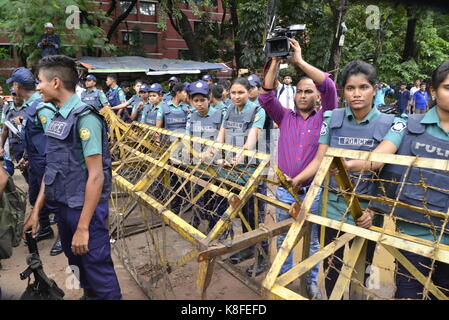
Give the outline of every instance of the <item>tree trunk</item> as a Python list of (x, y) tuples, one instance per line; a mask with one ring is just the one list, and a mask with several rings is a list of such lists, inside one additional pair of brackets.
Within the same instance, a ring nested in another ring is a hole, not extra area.
[(403, 55), (402, 54), (403, 61), (406, 61), (410, 59), (414, 58), (415, 54), (415, 40), (414, 42), (417, 20), (417, 16), (413, 13), (416, 11), (416, 7), (408, 6), (407, 9), (407, 20), (408, 18), (407, 24), (406, 35), (405, 39)]
[(137, 1), (138, 0), (132, 0), (131, 4), (130, 5), (125, 12), (116, 18), (112, 24), (108, 32), (107, 37), (108, 41), (110, 42), (111, 39), (118, 26), (119, 26), (121, 22), (125, 20), (136, 5)]
[(240, 63), (240, 59), (242, 55), (242, 46), (239, 39), (238, 38), (238, 15), (237, 11), (238, 7), (237, 0), (231, 0), (230, 3), (231, 16), (233, 32), (234, 42), (234, 57), (237, 71), (239, 69), (240, 69), (241, 65)]
[(341, 33), (341, 24), (345, 21), (345, 17), (347, 12), (347, 0), (339, 0), (339, 5), (338, 9), (334, 3), (334, 0), (328, 0), (329, 4), (332, 10), (336, 27), (335, 33), (334, 31), (333, 36), (333, 40), (331, 49), (331, 53), (328, 65), (328, 70), (334, 71), (334, 80), (336, 83), (338, 76), (342, 50), (342, 46), (339, 45)]

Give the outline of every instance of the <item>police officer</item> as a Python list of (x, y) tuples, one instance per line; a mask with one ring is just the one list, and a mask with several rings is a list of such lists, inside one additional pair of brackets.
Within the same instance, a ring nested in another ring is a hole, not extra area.
[(143, 83), (143, 81), (139, 79), (138, 78), (135, 82), (135, 83), (133, 88), (136, 94), (134, 95), (129, 99), (123, 103), (111, 108), (113, 110), (119, 110), (125, 108), (127, 108), (128, 113), (131, 115), (131, 120), (134, 121), (140, 121), (142, 114), (142, 108), (138, 113), (134, 113), (136, 110), (140, 102), (142, 102), (142, 99), (140, 95), (140, 88)]
[(107, 222), (108, 212), (108, 201), (111, 190), (111, 165), (106, 122), (96, 109), (83, 103), (75, 93), (77, 74), (75, 61), (66, 56), (56, 55), (41, 59), (38, 66), (40, 82), (38, 88), (45, 102), (53, 102), (59, 110), (46, 132), (48, 142), (47, 165), (43, 182), (36, 205), (24, 226), (24, 231), (31, 228), (34, 234), (37, 227), (37, 209), (42, 206), (45, 199), (52, 201), (58, 208), (58, 228), (60, 232), (63, 250), (69, 261), (69, 265), (73, 265), (79, 268), (79, 279), (84, 292), (82, 299), (93, 299), (110, 300), (121, 299), (121, 292), (112, 261)]
[[(143, 104), (142, 109), (142, 116), (140, 121), (148, 124), (152, 126), (156, 126), (157, 115), (161, 107), (165, 103), (162, 101), (163, 97), (162, 94), (163, 90), (162, 86), (158, 83), (154, 83), (150, 86), (144, 84), (140, 89), (148, 93), (148, 101)], [(144, 85), (145, 87), (142, 89)]]
[[(381, 113), (378, 109), (373, 107), (373, 101), (375, 94), (376, 72), (373, 66), (360, 60), (355, 60), (348, 63), (344, 68), (340, 77), (341, 84), (348, 107), (324, 112), (324, 121), (321, 129), (318, 150), (316, 156), (300, 174), (293, 178), (292, 183), (294, 187), (301, 186), (301, 183), (312, 178), (316, 173), (328, 147), (335, 147), (353, 150), (372, 151), (384, 138), (395, 121), (402, 121), (394, 116)], [(330, 179), (326, 216), (332, 219), (356, 225), (367, 229), (373, 224), (379, 226), (383, 223), (381, 218), (366, 212), (355, 221), (348, 212), (348, 205), (341, 194), (334, 178)], [(326, 291), (328, 298), (332, 292), (342, 266), (343, 247), (335, 252), (332, 261), (333, 267), (329, 267), (329, 259), (324, 259), (324, 270), (329, 270), (325, 282)], [(372, 194), (372, 184), (369, 180), (372, 176), (371, 170), (366, 172), (358, 182), (358, 174), (354, 175), (350, 174), (354, 186), (358, 183), (356, 192), (364, 194)], [(330, 228), (325, 228), (325, 246), (336, 238), (338, 231)], [(370, 264), (374, 255), (375, 243), (369, 240), (366, 260)], [(349, 172), (356, 171), (352, 166), (352, 160), (345, 163)], [(358, 199), (363, 210), (368, 204), (366, 200)], [(322, 212), (321, 207), (318, 212)]]
[(203, 75), (201, 80), (206, 82), (209, 86), (213, 84), (213, 79), (211, 75), (207, 74), (205, 75)]
[[(8, 121), (16, 129), (17, 133), (13, 133), (8, 126), (4, 125), (2, 132), (2, 137), (0, 151), (0, 156), (5, 157), (6, 153), (4, 149), (6, 142), (8, 142), (9, 148), (16, 162), (18, 162), (22, 159), (25, 149), (25, 148), (20, 137), (21, 125), (18, 119), (17, 123), (16, 120), (19, 117), (23, 119), (25, 115), (25, 109), (23, 105), (23, 98), (16, 95), (14, 88), (11, 88), (11, 93), (13, 96), (13, 102), (4, 109), (5, 115), (4, 121)], [(27, 182), (28, 180), (27, 170), (22, 170), (22, 174)], [(13, 175), (14, 171), (13, 169), (11, 175)]]
[[(117, 85), (117, 76), (114, 74), (108, 74), (106, 81), (106, 85), (110, 88), (106, 94), (109, 104), (111, 107), (115, 107), (127, 101), (126, 100), (125, 94), (122, 88)], [(111, 109), (125, 121), (129, 120), (130, 115), (126, 109), (117, 111), (113, 108)]]
[(37, 44), (38, 48), (42, 49), (42, 57), (49, 55), (52, 55), (59, 54), (60, 44), (60, 40), (59, 36), (54, 33), (54, 27), (52, 23), (48, 22), (44, 25), (45, 30), (45, 34), (42, 34), (39, 39)]
[(187, 121), (187, 116), (189, 113), (188, 105), (184, 102), (187, 100), (187, 92), (185, 87), (183, 83), (178, 83), (173, 86), (171, 93), (173, 97), (169, 102), (165, 103), (158, 113), (157, 118), (157, 127), (163, 127), (168, 130), (181, 132), (185, 132), (186, 125)]
[(227, 105), (224, 103), (223, 98), (223, 94), (224, 90), (223, 86), (219, 85), (213, 85), (209, 87), (210, 89), (210, 105), (216, 109), (225, 110), (227, 110)]
[[(251, 86), (246, 78), (237, 78), (233, 83), (230, 89), (232, 103), (229, 107), (226, 114), (217, 139), (218, 142), (225, 142), (244, 149), (251, 150), (256, 149), (260, 133), (264, 126), (266, 115), (265, 110), (258, 105), (253, 103), (249, 99), (249, 93)], [(224, 166), (235, 166), (250, 173), (256, 169), (257, 163), (254, 159), (245, 160), (242, 156), (224, 160)], [(251, 197), (242, 209), (242, 213), (252, 229), (256, 226), (254, 210), (254, 197)], [(235, 254), (230, 257), (231, 263), (236, 264), (240, 263), (254, 256), (254, 248), (250, 247)], [(259, 261), (255, 274), (259, 275), (267, 268), (268, 262), (262, 254)], [(263, 222), (265, 217), (265, 203), (258, 200), (259, 202), (259, 223)], [(258, 186), (256, 192), (266, 194), (266, 184), (262, 182)], [(246, 177), (238, 177), (237, 182), (241, 184), (246, 184)], [(268, 251), (268, 241), (263, 241), (262, 246), (266, 254)], [(252, 264), (246, 271), (248, 275), (252, 275), (254, 266)], [(246, 226), (242, 222), (242, 231), (245, 232), (249, 231)], [(221, 211), (218, 215), (222, 215)]]
[[(378, 152), (411, 156), (449, 160), (449, 119), (447, 115), (449, 111), (449, 61), (445, 61), (432, 73), (432, 95), (436, 97), (436, 106), (423, 114), (416, 114), (408, 116), (403, 114), (404, 120), (395, 122), (388, 134), (401, 137), (393, 143), (386, 138), (374, 151)], [(380, 178), (390, 181), (405, 181), (404, 185), (393, 183), (383, 183), (384, 191), (380, 188), (376, 190), (378, 196), (387, 196), (413, 206), (446, 213), (449, 207), (446, 190), (449, 190), (448, 173), (444, 171), (418, 168), (411, 168), (408, 173), (404, 166), (386, 164), (381, 171)], [(439, 243), (449, 245), (449, 231), (447, 226), (443, 229), (444, 220), (408, 209), (396, 206), (392, 214), (400, 219), (396, 219), (396, 226), (401, 233), (426, 240), (432, 243), (437, 243), (441, 235)], [(402, 299), (423, 299), (423, 285), (412, 277), (409, 272), (399, 261), (398, 269), (395, 275), (396, 289), (395, 298)], [(449, 291), (449, 265), (439, 261), (435, 261), (431, 278), (434, 284), (447, 296)], [(400, 250), (405, 257), (427, 278), (431, 269), (432, 259), (407, 251)], [(391, 214), (392, 207), (371, 200), (367, 212), (371, 213), (378, 212), (384, 214)], [(369, 163), (368, 167), (377, 169), (383, 165), (382, 163)], [(426, 188), (419, 186), (422, 182), (428, 184)], [(435, 298), (430, 293), (430, 298)]]
[[(196, 109), (188, 117), (186, 129), (186, 133), (195, 137), (200, 137), (204, 139), (216, 140), (224, 118), (225, 112), (223, 109), (216, 109), (210, 104), (209, 85), (204, 81), (200, 80), (191, 84), (189, 92), (191, 104)], [(200, 218), (205, 218), (209, 221), (208, 234), (220, 217), (217, 212), (226, 211), (227, 200), (216, 194), (208, 191), (197, 201), (194, 212), (193, 225), (198, 228), (200, 222)], [(194, 143), (192, 147), (202, 156), (207, 150), (202, 150), (201, 146)], [(195, 185), (195, 194), (201, 192), (202, 187)]]
[[(18, 119), (22, 121), (23, 128), (21, 134), (22, 141), (25, 147), (25, 153), (23, 157), (19, 162), (19, 166), (23, 165), (28, 158), (28, 170), (29, 200), (31, 205), (35, 206), (41, 183), (45, 171), (46, 163), (46, 154), (47, 140), (44, 134), (53, 118), (56, 110), (52, 104), (44, 103), (36, 89), (36, 80), (33, 74), (27, 69), (22, 67), (14, 70), (7, 83), (12, 83), (17, 95), (25, 100), (23, 107), (26, 113), (22, 119), (19, 115)], [(50, 203), (46, 203), (40, 208), (39, 215), (40, 228), (36, 235), (36, 241), (55, 237), (50, 224), (49, 214), (53, 212), (56, 214), (57, 208)], [(50, 252), (51, 255), (56, 255), (61, 253), (61, 248), (59, 239), (58, 237)]]
[(90, 105), (94, 107), (98, 110), (102, 109), (104, 107), (108, 107), (109, 103), (107, 98), (103, 91), (96, 88), (96, 84), (97, 80), (94, 75), (89, 75), (86, 77), (85, 84), (86, 90), (81, 93), (81, 100), (86, 104)]
[(170, 78), (168, 82), (169, 82), (169, 92), (165, 93), (163, 97), (163, 101), (168, 103), (173, 98), (172, 93), (172, 89), (175, 84), (179, 83), (179, 80), (175, 77), (174, 76)]

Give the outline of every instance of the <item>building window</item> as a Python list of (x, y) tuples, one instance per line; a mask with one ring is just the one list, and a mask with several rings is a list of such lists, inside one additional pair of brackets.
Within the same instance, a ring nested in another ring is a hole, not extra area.
[[(122, 13), (123, 13), (128, 9), (132, 2), (130, 1), (120, 1), (121, 14)], [(137, 9), (135, 5), (129, 14), (137, 14)]]
[(140, 4), (140, 14), (142, 15), (155, 16), (156, 14), (156, 4), (151, 2), (147, 2), (141, 1)]
[[(142, 32), (141, 34), (142, 44), (145, 46), (157, 46), (157, 33), (146, 33)], [(122, 31), (122, 43), (125, 45), (134, 45), (134, 40), (132, 36), (132, 32), (130, 32)]]
[(156, 46), (157, 44), (157, 33), (142, 33), (143, 37), (143, 44), (145, 45), (152, 46)]
[[(193, 0), (194, 3), (199, 6), (216, 6), (218, 5), (217, 0)], [(188, 4), (188, 0), (180, 0), (180, 2)]]

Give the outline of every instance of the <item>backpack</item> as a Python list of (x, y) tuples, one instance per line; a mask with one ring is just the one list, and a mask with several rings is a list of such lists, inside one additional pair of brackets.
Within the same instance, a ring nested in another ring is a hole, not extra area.
[(14, 184), (12, 177), (10, 176), (3, 192), (0, 196), (0, 259), (8, 259), (12, 254), (12, 248), (20, 245), (26, 208), (26, 193)]

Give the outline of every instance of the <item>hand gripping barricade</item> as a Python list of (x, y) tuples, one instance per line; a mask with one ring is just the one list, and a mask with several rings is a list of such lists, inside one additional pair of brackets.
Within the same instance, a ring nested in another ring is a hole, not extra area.
[[(260, 218), (264, 209), (268, 211), (274, 207), (289, 210), (290, 206), (277, 201), (274, 197), (260, 192), (258, 187), (264, 182), (269, 188), (280, 184), (264, 177), (263, 173), (271, 158), (266, 154), (247, 150), (182, 133), (178, 133), (137, 122), (128, 125), (121, 122), (110, 110), (104, 109), (102, 113), (108, 121), (111, 132), (111, 150), (113, 170), (113, 189), (110, 201), (110, 232), (114, 250), (136, 281), (151, 299), (176, 298), (176, 278), (196, 279), (192, 286), (196, 285), (198, 295), (204, 299), (217, 263), (251, 289), (260, 293), (261, 283), (246, 275), (239, 266), (232, 265), (222, 258), (253, 246), (255, 251), (266, 255), (261, 247), (261, 242), (286, 232), (294, 220), (288, 219), (279, 223), (266, 223), (269, 217), (265, 218), (265, 225)], [(251, 205), (255, 223), (252, 228), (242, 211)], [(242, 163), (230, 164), (230, 157), (243, 154)], [(284, 177), (276, 167), (275, 172), (285, 187), (289, 188)], [(249, 232), (240, 234), (237, 227), (243, 223)], [(257, 265), (259, 255), (254, 254)], [(229, 165), (221, 165), (226, 160)]]
[[(435, 282), (437, 280), (438, 266), (449, 263), (449, 246), (447, 245), (449, 194), (447, 178), (449, 169), (449, 160), (425, 158), (426, 154), (416, 152), (414, 156), (380, 154), (380, 153), (329, 148), (302, 204), (298, 203), (291, 213), (295, 219), (263, 282), (263, 295), (269, 299), (281, 299), (298, 300), (305, 299), (302, 290), (293, 290), (295, 281), (303, 283), (304, 275), (315, 265), (326, 260), (339, 259), (333, 255), (338, 250), (346, 247), (336, 282), (327, 298), (333, 300), (345, 298), (354, 299), (391, 299), (395, 297), (394, 291), (403, 289), (391, 287), (391, 280), (401, 276), (408, 281), (413, 281), (422, 288), (418, 294), (418, 299), (448, 299), (449, 291)], [(338, 174), (334, 177), (338, 187), (337, 193), (347, 202), (347, 211), (341, 213), (343, 217), (353, 216), (354, 221), (362, 215), (362, 203), (368, 203), (368, 208), (374, 210), (384, 223), (365, 229), (341, 220), (330, 219), (326, 216), (328, 199), (332, 188), (329, 184), (331, 168), (338, 168)], [(324, 232), (327, 227), (337, 231), (335, 239), (310, 256), (304, 255), (294, 267), (280, 276), (280, 270), (289, 253), (296, 248), (301, 241), (309, 236), (307, 230), (311, 222), (321, 226), (321, 240), (323, 244)], [(385, 163), (380, 171), (361, 172), (357, 175), (348, 176), (341, 158)], [(370, 240), (377, 244), (368, 282), (365, 277), (367, 245)], [(319, 189), (323, 187), (321, 216), (310, 214), (311, 204)], [(426, 265), (418, 267), (407, 258), (419, 255), (428, 261)], [(356, 192), (358, 184), (368, 182), (372, 183), (372, 191), (365, 193)], [(407, 232), (415, 228), (428, 231), (431, 239)], [(333, 266), (329, 261), (329, 267), (324, 270), (323, 280)], [(400, 267), (395, 268), (394, 260)]]

